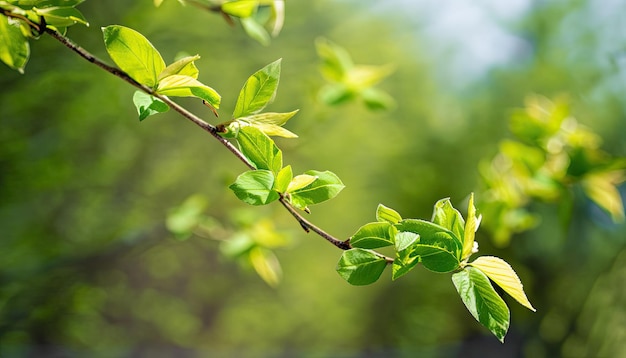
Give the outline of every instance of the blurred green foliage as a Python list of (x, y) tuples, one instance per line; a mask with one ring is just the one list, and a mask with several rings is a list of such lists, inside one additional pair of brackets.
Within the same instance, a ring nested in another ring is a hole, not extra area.
[[(275, 290), (222, 256), (217, 242), (197, 234), (181, 242), (165, 228), (167, 213), (196, 192), (208, 197), (205, 213), (215, 221), (213, 234), (248, 229), (237, 224), (242, 205), (226, 188), (244, 168), (206, 134), (169, 112), (139, 123), (129, 86), (72, 54), (48, 37), (31, 44), (31, 58), (23, 76), (4, 66), (0, 68), (0, 356), (52, 355), (77, 356), (360, 356), (364, 355), (413, 356), (554, 356), (623, 355), (625, 300), (622, 288), (626, 230), (589, 199), (580, 185), (572, 187), (569, 225), (565, 227), (556, 206), (534, 201), (527, 208), (542, 219), (533, 230), (513, 235), (508, 247), (496, 250), (479, 230), (480, 252), (504, 257), (517, 271), (537, 314), (511, 304), (513, 323), (504, 346), (471, 320), (450, 282), (426, 271), (358, 289), (347, 284), (333, 270), (341, 253), (316, 237), (306, 235), (280, 207), (255, 208), (250, 228), (268, 221), (294, 238), (293, 249), (275, 251), (282, 265), (283, 281)], [(85, 1), (79, 8), (91, 24), (89, 28), (69, 28), (68, 36), (103, 59), (107, 58), (99, 27), (116, 24), (132, 27), (148, 37), (169, 64), (180, 50), (198, 54), (199, 79), (223, 95), (220, 113), (232, 113), (242, 82), (258, 69), (282, 56), (281, 84), (273, 108), (278, 112), (302, 109), (286, 126), (301, 138), (279, 143), (296, 173), (312, 168), (333, 170), (347, 186), (340, 196), (311, 213), (310, 219), (338, 237), (347, 237), (372, 218), (372, 212), (380, 202), (412, 217), (429, 217), (433, 201), (450, 196), (455, 204), (480, 185), (478, 162), (495, 156), (502, 140), (509, 137), (510, 109), (522, 107), (528, 93), (540, 93), (550, 98), (569, 93), (571, 114), (603, 139), (602, 150), (618, 158), (626, 154), (626, 103), (623, 98), (626, 70), (623, 14), (619, 0), (600, 4), (590, 1), (531, 2), (527, 10), (501, 26), (524, 44), (513, 58), (473, 78), (441, 76), (455, 57), (464, 56), (459, 48), (442, 55), (429, 50), (439, 39), (425, 34), (430, 20), (405, 2), (394, 2), (393, 12), (377, 7), (379, 2), (289, 1), (283, 31), (265, 48), (217, 17), (170, 0), (155, 9), (151, 2)], [(314, 40), (321, 36), (337, 40), (361, 63), (394, 63), (396, 71), (378, 86), (398, 101), (394, 111), (372, 113), (356, 103), (331, 108), (318, 103), (317, 92), (323, 86)], [(195, 112), (211, 119), (212, 114), (198, 101), (180, 100)], [(483, 225), (494, 225), (483, 212)]]

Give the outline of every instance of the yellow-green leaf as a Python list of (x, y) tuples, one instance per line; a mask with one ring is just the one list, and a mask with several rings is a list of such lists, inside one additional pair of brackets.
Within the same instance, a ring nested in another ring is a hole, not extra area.
[(475, 233), (480, 225), (481, 217), (482, 216), (476, 217), (476, 209), (474, 205), (474, 194), (471, 192), (469, 200), (467, 216), (465, 224), (463, 243), (463, 247), (462, 258), (465, 259), (469, 257), (472, 253), (475, 239)]
[(288, 193), (305, 187), (314, 182), (314, 181), (319, 177), (310, 175), (304, 174), (294, 177), (293, 179), (289, 184), (287, 190)]
[(583, 187), (589, 198), (601, 208), (611, 215), (614, 222), (623, 222), (625, 217), (624, 209), (624, 205), (622, 201), (621, 196), (615, 184), (623, 181), (624, 174), (620, 171), (615, 171), (613, 172), (605, 172), (589, 175), (582, 180)]
[(191, 97), (195, 97), (203, 99), (211, 104), (214, 108), (219, 108), (221, 97), (214, 89), (203, 84), (192, 77), (184, 75), (172, 75), (162, 79), (158, 85), (157, 93), (168, 96)]
[(522, 305), (533, 311), (536, 311), (529, 301), (523, 289), (523, 286), (519, 278), (515, 272), (507, 262), (497, 257), (489, 256), (481, 256), (471, 263), (470, 265), (480, 270), (512, 297)]
[(275, 254), (270, 250), (259, 247), (253, 247), (249, 253), (249, 259), (258, 275), (269, 285), (273, 287), (277, 286), (280, 282), (282, 275), (282, 270), (279, 262)]
[(174, 75), (183, 75), (191, 77), (197, 79), (199, 72), (194, 63), (193, 62), (201, 58), (198, 54), (194, 56), (188, 56), (181, 59), (169, 65), (159, 74), (158, 79), (159, 81), (169, 76)]

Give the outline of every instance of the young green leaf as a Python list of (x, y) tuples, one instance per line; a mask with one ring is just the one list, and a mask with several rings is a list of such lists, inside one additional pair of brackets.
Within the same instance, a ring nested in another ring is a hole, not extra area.
[(381, 257), (372, 251), (356, 248), (354, 248), (343, 252), (336, 269), (340, 276), (344, 278), (348, 282), (353, 285), (367, 285), (376, 282), (384, 270), (387, 264), (384, 258)]
[(240, 21), (244, 30), (250, 37), (258, 42), (264, 46), (269, 46), (271, 40), (270, 35), (264, 27), (253, 17), (248, 17), (244, 18), (240, 18)]
[(282, 270), (279, 261), (273, 251), (257, 246), (252, 248), (251, 248), (248, 254), (251, 263), (258, 275), (270, 286), (275, 287), (279, 284), (282, 277)]
[(261, 69), (251, 76), (247, 80), (240, 92), (233, 115), (235, 119), (257, 113), (264, 109), (274, 99), (279, 81), (281, 64), (280, 59)]
[(395, 248), (397, 252), (402, 252), (415, 243), (419, 239), (420, 235), (412, 232), (405, 231), (396, 233), (394, 239)]
[(402, 232), (408, 232), (420, 235), (410, 247), (412, 256), (419, 256), (420, 262), (428, 269), (434, 272), (444, 273), (452, 271), (456, 269), (460, 266), (460, 256), (462, 247), (459, 240), (455, 238), (453, 233), (445, 228), (427, 221), (414, 219), (406, 219), (395, 225), (401, 235)]
[(259, 4), (259, 0), (240, 0), (234, 1), (227, 2), (221, 5), (221, 10), (225, 13), (235, 17), (244, 18), (252, 16), (256, 10)]
[(411, 255), (411, 249), (406, 249), (401, 251), (398, 251), (393, 263), (392, 268), (392, 280), (395, 280), (402, 276), (406, 274), (416, 266), (419, 262), (419, 257)]
[(487, 328), (502, 342), (508, 330), (510, 322), (510, 315), (508, 307), (499, 295), (497, 294), (486, 275), (478, 269), (467, 265), (463, 270), (452, 275), (452, 281), (463, 302), (474, 318)]
[(476, 217), (476, 209), (474, 205), (474, 195), (472, 192), (470, 195), (468, 207), (467, 220), (465, 224), (463, 240), (463, 248), (462, 259), (464, 260), (468, 258), (473, 252), (474, 248), (475, 237), (475, 233), (478, 229), (481, 220), (481, 216)]
[(278, 172), (274, 185), (274, 190), (280, 193), (286, 193), (291, 182), (293, 178), (293, 174), (291, 166), (287, 165)]
[(373, 223), (369, 223), (359, 228), (357, 232), (350, 238), (350, 242), (351, 246), (356, 248), (371, 249), (379, 248), (393, 245), (393, 230), (395, 230), (392, 225), (386, 222), (375, 222)]
[(23, 74), (25, 66), (28, 61), (30, 54), (30, 49), (28, 39), (25, 37), (20, 29), (20, 24), (16, 21), (11, 20), (5, 16), (0, 16), (0, 60), (13, 69)]
[(314, 182), (319, 177), (305, 174), (301, 174), (293, 178), (289, 185), (286, 192), (290, 193), (303, 188)]
[(78, 10), (72, 7), (48, 7), (46, 8), (33, 8), (33, 10), (37, 15), (44, 16), (47, 25), (57, 27), (67, 27), (79, 23), (87, 26), (89, 25), (86, 19), (82, 13)]
[(380, 203), (377, 208), (376, 215), (376, 220), (380, 222), (387, 222), (392, 224), (396, 224), (402, 220), (402, 218), (399, 213), (392, 209), (387, 207)]
[(219, 108), (221, 97), (214, 89), (203, 84), (192, 77), (185, 75), (170, 75), (159, 81), (156, 93), (163, 94), (161, 95), (184, 97), (196, 97), (204, 100), (210, 104), (215, 108)]
[(322, 75), (330, 81), (336, 82), (340, 82), (343, 80), (347, 73), (354, 65), (350, 55), (345, 49), (325, 38), (319, 38), (315, 40), (315, 45), (318, 55), (323, 61), (321, 69)]
[(361, 96), (366, 105), (368, 109), (373, 110), (388, 110), (392, 109), (396, 106), (396, 102), (392, 96), (385, 92), (376, 88), (371, 87), (365, 89), (361, 91)]
[(136, 91), (133, 96), (133, 101), (137, 109), (139, 116), (140, 122), (149, 116), (154, 114), (167, 112), (169, 109), (168, 105), (157, 98), (147, 94), (141, 91)]
[(106, 49), (110, 56), (120, 69), (127, 73), (129, 76), (138, 82), (152, 88), (156, 86), (158, 82), (158, 76), (166, 67), (164, 62), (160, 54), (148, 40), (140, 33), (132, 29), (117, 25), (113, 25), (102, 28)]
[(180, 240), (187, 239), (198, 225), (204, 211), (207, 205), (207, 200), (203, 197), (199, 195), (193, 195), (188, 198), (179, 206), (169, 211), (166, 220), (166, 227), (171, 232)]
[(235, 182), (229, 187), (240, 200), (252, 205), (264, 205), (276, 200), (279, 198), (279, 194), (273, 190), (274, 178), (274, 174), (268, 170), (254, 170), (252, 171), (247, 171), (238, 176)]
[(237, 141), (243, 154), (246, 156), (257, 169), (265, 169), (270, 170), (276, 174), (282, 169), (282, 153), (279, 148), (275, 145), (274, 141), (255, 127), (245, 126), (239, 130), (237, 137)]
[(309, 205), (320, 203), (333, 198), (345, 187), (339, 178), (333, 173), (329, 171), (320, 172), (320, 171), (311, 170), (304, 173), (304, 174), (318, 178), (306, 186), (292, 191), (290, 191), (292, 202), (296, 208), (304, 209)]
[(435, 205), (433, 212), (432, 222), (438, 225), (446, 228), (451, 231), (460, 239), (464, 237), (464, 229), (465, 223), (461, 214), (452, 206), (449, 198), (439, 200)]
[(468, 265), (470, 265), (480, 270), (512, 297), (522, 305), (531, 310), (536, 311), (529, 301), (523, 289), (523, 286), (520, 279), (510, 265), (505, 261), (497, 257), (489, 256), (481, 256)]
[(277, 136), (287, 138), (297, 138), (297, 135), (282, 127), (286, 122), (296, 114), (298, 110), (286, 113), (274, 113), (272, 112), (255, 114), (237, 119), (236, 122), (245, 122), (252, 126), (256, 127), (268, 136)]
[(165, 78), (172, 75), (179, 75), (188, 76), (197, 79), (199, 71), (193, 62), (201, 58), (198, 54), (194, 56), (187, 56), (167, 66), (158, 76), (159, 81)]

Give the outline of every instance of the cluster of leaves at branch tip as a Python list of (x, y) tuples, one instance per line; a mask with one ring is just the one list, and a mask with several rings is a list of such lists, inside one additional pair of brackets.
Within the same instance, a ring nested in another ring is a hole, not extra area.
[(295, 176), (290, 165), (283, 166), (283, 153), (269, 136), (278, 136), (293, 138), (298, 136), (282, 127), (297, 111), (285, 113), (260, 113), (275, 98), (280, 76), (281, 60), (277, 60), (261, 69), (248, 78), (239, 94), (232, 120), (219, 126), (223, 131), (224, 137), (235, 137), (241, 151), (254, 169), (241, 174), (230, 187), (239, 199), (251, 205), (266, 205), (283, 197), (295, 207), (308, 211), (308, 206), (326, 201), (336, 196), (345, 186), (333, 172), (310, 170)]
[[(201, 57), (197, 55), (184, 57), (167, 66), (158, 50), (140, 33), (132, 29), (118, 25), (113, 25), (102, 28), (106, 49), (112, 59), (119, 68), (140, 84), (144, 85), (151, 89), (155, 95), (200, 98), (215, 108), (219, 108), (221, 97), (214, 89), (197, 80), (199, 72), (194, 62)], [(137, 90), (133, 98), (134, 103), (137, 108), (140, 121), (151, 115), (167, 111), (170, 107), (155, 96)]]
[(89, 25), (82, 13), (74, 8), (85, 0), (6, 0), (0, 2), (0, 8), (6, 16), (0, 16), (0, 60), (13, 69), (23, 73), (30, 56), (30, 50), (29, 39), (39, 37), (44, 31), (43, 26), (65, 34), (67, 27), (77, 24)]
[[(510, 265), (500, 258), (489, 256), (482, 256), (469, 263), (470, 256), (479, 250), (475, 240), (475, 234), (481, 222), (481, 216), (477, 216), (472, 193), (468, 200), (467, 221), (452, 205), (449, 199), (442, 199), (435, 204), (431, 221), (419, 219), (404, 219), (396, 211), (381, 204), (377, 208), (376, 221), (364, 225), (349, 239), (352, 249), (344, 251), (337, 266), (337, 273), (352, 285), (366, 285), (376, 282), (391, 261), (393, 281), (405, 275), (418, 264), (433, 272), (442, 273), (453, 272), (452, 280), (463, 302), (473, 317), (486, 327), (502, 342), (509, 326), (509, 309), (493, 287), (490, 280), (494, 282), (521, 304), (535, 312), (525, 294), (520, 280)], [(393, 261), (374, 249), (392, 247), (395, 254)]]
[[(183, 5), (189, 4), (211, 12), (218, 12), (222, 14), (230, 24), (233, 24), (233, 18), (238, 19), (247, 35), (261, 44), (265, 46), (269, 45), (272, 37), (276, 37), (280, 32), (284, 24), (285, 12), (285, 4), (284, 0), (222, 0), (212, 1), (182, 0), (177, 1)], [(163, 2), (163, 0), (154, 0), (155, 7), (159, 7)]]
[(563, 227), (568, 227), (572, 211), (574, 186), (579, 185), (590, 200), (607, 213), (616, 222), (624, 222), (624, 205), (617, 186), (626, 179), (626, 158), (621, 157), (615, 158), (600, 149), (601, 138), (571, 116), (569, 102), (563, 97), (552, 102), (543, 96), (534, 95), (527, 98), (525, 108), (515, 111), (510, 118), (510, 128), (516, 139), (501, 141), (499, 153), (491, 161), (481, 163), (480, 170), (486, 189), (481, 202), (484, 214), (493, 219), (486, 225), (494, 234), (495, 244), (502, 246), (507, 245), (514, 233), (528, 230), (537, 224), (540, 218), (526, 208), (529, 202), (536, 200), (559, 203)]
[(318, 96), (321, 101), (328, 105), (339, 105), (352, 100), (361, 99), (369, 110), (387, 110), (395, 107), (395, 100), (387, 93), (375, 87), (380, 82), (394, 72), (394, 67), (390, 65), (377, 66), (369, 65), (355, 65), (347, 50), (325, 38), (318, 38), (315, 43), (318, 55), (322, 62), (319, 70), (328, 83), (320, 89)]

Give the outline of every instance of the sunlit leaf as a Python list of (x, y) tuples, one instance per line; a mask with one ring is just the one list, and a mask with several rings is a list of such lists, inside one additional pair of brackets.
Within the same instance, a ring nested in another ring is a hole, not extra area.
[(399, 252), (405, 251), (405, 250), (416, 242), (420, 237), (420, 235), (412, 232), (405, 231), (395, 234), (394, 241), (396, 251)]
[(339, 83), (333, 83), (323, 86), (320, 90), (318, 96), (320, 101), (330, 106), (337, 105), (341, 104), (355, 98), (356, 94), (344, 85)]
[(481, 270), (485, 274), (493, 281), (522, 305), (533, 311), (536, 311), (529, 301), (524, 291), (521, 281), (515, 272), (508, 263), (498, 257), (488, 256), (481, 256), (472, 262), (470, 265)]
[(464, 230), (465, 222), (460, 212), (453, 207), (448, 197), (440, 200), (435, 204), (431, 221), (436, 224), (445, 228), (451, 231), (459, 238), (464, 238)]
[(197, 79), (199, 71), (193, 62), (201, 58), (198, 54), (194, 56), (187, 56), (178, 60), (173, 63), (169, 65), (159, 74), (158, 79), (159, 81), (166, 77), (173, 75), (182, 75), (191, 77)]
[(284, 0), (273, 0), (271, 7), (271, 16), (266, 25), (270, 30), (270, 34), (274, 37), (279, 34), (283, 27), (285, 15), (285, 5)]
[(304, 173), (304, 174), (316, 177), (318, 178), (310, 184), (306, 186), (290, 192), (291, 194), (292, 202), (297, 208), (304, 209), (309, 205), (320, 203), (333, 198), (345, 187), (339, 178), (333, 173), (329, 171), (320, 172), (322, 171), (309, 170)]
[(30, 49), (28, 40), (21, 31), (19, 22), (11, 20), (5, 16), (0, 16), (0, 60), (13, 69), (23, 74), (25, 66), (28, 61), (30, 54)]
[(221, 10), (227, 14), (237, 17), (242, 18), (250, 17), (256, 10), (259, 4), (259, 0), (238, 0), (226, 2), (221, 5)]
[(275, 145), (274, 141), (255, 127), (246, 126), (241, 128), (237, 136), (237, 141), (242, 152), (252, 163), (257, 169), (267, 169), (277, 174), (282, 168), (282, 153), (279, 148)]
[(373, 110), (388, 110), (392, 109), (396, 107), (396, 101), (392, 96), (385, 92), (376, 88), (371, 87), (365, 89), (360, 92), (360, 94), (368, 109)]
[[(396, 256), (392, 265), (392, 280), (395, 280), (403, 276), (413, 269), (419, 262), (419, 257), (411, 255), (411, 249), (406, 249), (401, 251), (397, 252)], [(401, 234), (408, 234), (406, 233), (398, 233)], [(410, 234), (417, 235), (412, 233), (407, 233)], [(396, 239), (398, 236), (396, 234)]]
[(171, 75), (160, 80), (158, 84), (157, 93), (168, 96), (189, 97), (196, 97), (204, 100), (215, 108), (219, 108), (221, 97), (214, 89), (201, 83), (192, 77), (184, 75)]
[(376, 220), (380, 222), (387, 222), (393, 224), (400, 222), (402, 218), (399, 213), (392, 209), (383, 205), (384, 204), (379, 204), (377, 208), (376, 215)]
[(274, 190), (275, 190), (281, 193), (286, 193), (290, 184), (291, 184), (293, 178), (293, 174), (291, 166), (287, 165), (278, 172), (274, 185)]
[(238, 176), (235, 182), (229, 187), (239, 199), (246, 203), (253, 205), (264, 205), (276, 200), (280, 197), (277, 192), (273, 190), (274, 178), (274, 174), (268, 170), (254, 170), (252, 171), (247, 171)]
[(608, 213), (615, 222), (623, 222), (625, 217), (624, 206), (621, 195), (615, 184), (622, 182), (624, 178), (624, 173), (620, 171), (613, 171), (611, 172), (603, 172), (591, 174), (585, 177), (582, 182), (583, 187), (585, 192), (593, 202)]
[(298, 110), (285, 113), (275, 113), (271, 112), (265, 113), (260, 113), (251, 115), (237, 119), (237, 121), (245, 122), (252, 126), (256, 127), (268, 136), (278, 136), (286, 138), (297, 138), (297, 135), (282, 127), (286, 122), (296, 114)]
[(335, 82), (340, 82), (343, 80), (347, 73), (354, 65), (350, 55), (345, 49), (325, 38), (317, 38), (315, 44), (318, 55), (322, 60), (321, 73), (329, 80)]
[(47, 8), (37, 8), (33, 9), (37, 15), (44, 16), (46, 20), (46, 24), (51, 26), (55, 26), (66, 27), (79, 23), (87, 26), (89, 25), (86, 19), (82, 13), (76, 9), (71, 7), (49, 7)]
[(474, 205), (474, 195), (472, 192), (469, 199), (467, 217), (465, 224), (463, 239), (463, 247), (462, 258), (465, 259), (469, 257), (472, 253), (474, 245), (475, 237), (475, 233), (478, 229), (481, 220), (481, 216), (476, 217), (476, 209)]
[(337, 273), (352, 285), (367, 285), (377, 281), (387, 265), (385, 259), (371, 251), (357, 248), (354, 248), (343, 252), (337, 266)]
[(392, 229), (394, 229), (392, 225), (386, 222), (375, 222), (373, 223), (369, 223), (359, 228), (355, 234), (350, 239), (351, 246), (356, 248), (371, 249), (379, 248), (393, 245), (393, 234)]
[(137, 109), (140, 122), (149, 116), (154, 114), (167, 112), (169, 109), (168, 105), (157, 98), (153, 96), (147, 94), (141, 91), (136, 91), (133, 96), (133, 102)]
[(302, 174), (293, 178), (291, 182), (290, 182), (286, 191), (290, 193), (303, 188), (309, 185), (319, 178), (318, 177), (312, 175)]
[(9, 0), (8, 3), (18, 6), (22, 8), (27, 9), (34, 7), (42, 8), (53, 7), (72, 7), (76, 6), (85, 1), (86, 0)]
[(277, 286), (280, 282), (282, 277), (282, 270), (279, 262), (275, 254), (270, 250), (257, 246), (249, 250), (249, 259), (258, 275), (269, 285), (273, 287)]
[(275, 96), (279, 81), (280, 75), (281, 61), (280, 59), (264, 67), (248, 78), (240, 92), (238, 98), (233, 114), (233, 118), (239, 118), (258, 113), (265, 108), (268, 104), (272, 102)]
[(110, 56), (120, 69), (125, 72), (136, 81), (149, 87), (155, 87), (158, 82), (158, 76), (166, 67), (164, 62), (160, 54), (148, 40), (140, 33), (132, 29), (117, 25), (112, 25), (102, 28), (106, 49)]
[(478, 269), (467, 265), (463, 270), (452, 275), (452, 281), (462, 300), (466, 307), (472, 315), (478, 321), (491, 331), (501, 342), (504, 342), (504, 338), (508, 330), (510, 322), (510, 315), (509, 310), (502, 298), (497, 294), (486, 275)]

